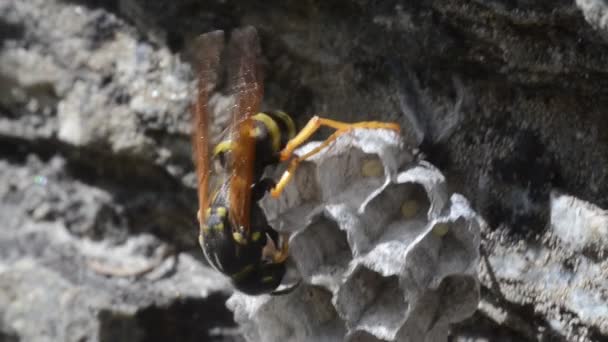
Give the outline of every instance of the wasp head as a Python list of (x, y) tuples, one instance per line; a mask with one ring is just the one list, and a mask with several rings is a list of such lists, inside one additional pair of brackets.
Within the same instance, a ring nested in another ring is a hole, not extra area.
[(237, 290), (249, 295), (257, 295), (265, 293), (270, 293), (276, 289), (280, 284), (286, 272), (285, 263), (270, 263), (261, 259), (258, 264), (254, 265), (254, 268), (240, 279), (233, 279), (233, 282)]

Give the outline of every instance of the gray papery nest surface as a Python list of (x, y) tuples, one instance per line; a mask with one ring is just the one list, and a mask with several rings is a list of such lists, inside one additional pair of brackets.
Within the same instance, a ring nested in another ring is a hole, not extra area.
[[(448, 194), (445, 177), (432, 165), (415, 157), (404, 145), (396, 133), (385, 130), (358, 129), (340, 137), (326, 149), (301, 164), (292, 181), (278, 200), (267, 196), (260, 202), (271, 225), (279, 231), (291, 233), (290, 244), (291, 263), (286, 282), (301, 278), (302, 283), (294, 292), (283, 296), (251, 296), (235, 293), (227, 302), (248, 341), (446, 341), (449, 324), (463, 320), (474, 313), (479, 300), (479, 287), (477, 277), (481, 220), (461, 194)], [(311, 142), (296, 151), (300, 155), (317, 146), (320, 142)]]

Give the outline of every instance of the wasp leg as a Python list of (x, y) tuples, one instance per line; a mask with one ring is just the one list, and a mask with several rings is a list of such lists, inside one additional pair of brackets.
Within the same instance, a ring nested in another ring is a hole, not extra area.
[(354, 123), (347, 123), (320, 117), (315, 115), (298, 134), (288, 142), (284, 149), (280, 153), (280, 160), (285, 161), (290, 158), (294, 150), (305, 142), (313, 134), (321, 127), (324, 126), (336, 129), (341, 135), (357, 128), (378, 129), (386, 129), (393, 130), (398, 132), (400, 130), (400, 126), (396, 123), (392, 123), (373, 121), (366, 121)]
[[(289, 245), (288, 240), (290, 235), (286, 233), (278, 233), (273, 230), (266, 231), (267, 237), (267, 242), (263, 249), (262, 253), (264, 259), (272, 262), (273, 263), (282, 263), (288, 258), (289, 254)], [(276, 247), (280, 244), (280, 248)]]
[(400, 128), (399, 124), (374, 121), (368, 121), (353, 123), (346, 123), (329, 119), (314, 116), (298, 134), (288, 142), (284, 149), (280, 153), (280, 161), (287, 161), (292, 155), (294, 150), (308, 140), (320, 127), (324, 126), (336, 129), (334, 133), (321, 144), (309, 152), (301, 156), (292, 159), (287, 169), (282, 175), (280, 180), (272, 190), (271, 195), (277, 199), (280, 195), (293, 176), (300, 162), (309, 158), (319, 152), (330, 144), (340, 136), (358, 128), (373, 129), (387, 129), (399, 132)]
[(306, 159), (319, 152), (327, 146), (345, 132), (337, 131), (328, 138), (321, 144), (309, 152), (302, 156), (298, 157), (292, 159), (286, 171), (282, 175), (279, 181), (276, 185), (271, 191), (271, 197), (278, 198), (284, 189), (286, 185), (290, 182), (300, 162)]
[(290, 235), (282, 233), (281, 236), (281, 248), (274, 253), (273, 258), (274, 263), (283, 263), (288, 258), (289, 254), (289, 244), (288, 240)]

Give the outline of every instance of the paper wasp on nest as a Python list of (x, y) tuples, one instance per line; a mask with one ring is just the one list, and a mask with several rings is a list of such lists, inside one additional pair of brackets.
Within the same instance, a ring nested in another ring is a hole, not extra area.
[[(193, 139), (194, 155), (198, 184), (199, 210), (197, 214), (200, 226), (199, 242), (210, 265), (230, 278), (238, 290), (251, 295), (266, 293), (283, 294), (292, 291), (298, 284), (275, 292), (287, 270), (285, 264), (288, 257), (288, 236), (280, 234), (269, 225), (263, 212), (257, 202), (270, 190), (272, 197), (278, 197), (295, 172), (299, 163), (324, 149), (339, 136), (355, 128), (388, 129), (399, 131), (399, 125), (391, 123), (374, 122), (344, 123), (314, 116), (297, 135), (294, 122), (285, 112), (259, 112), (263, 94), (263, 80), (259, 62), (260, 48), (256, 30), (251, 27), (233, 30), (226, 47), (223, 31), (216, 31), (201, 35), (197, 43), (198, 90), (193, 112), (194, 120)], [(212, 93), (221, 82), (223, 77), (223, 87), (234, 96), (235, 102), (230, 108), (228, 123), (218, 138), (213, 136), (210, 129), (222, 120), (210, 110), (209, 101)], [(302, 144), (321, 126), (333, 127), (337, 131), (316, 148), (302, 156), (292, 157), (293, 151)], [(289, 159), (290, 164), (278, 183), (263, 177), (264, 168)]]

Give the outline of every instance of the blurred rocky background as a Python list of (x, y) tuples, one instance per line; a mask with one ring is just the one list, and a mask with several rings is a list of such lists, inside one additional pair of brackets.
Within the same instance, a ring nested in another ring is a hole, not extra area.
[(139, 0), (0, 0), (0, 341), (243, 341), (224, 300), (232, 293), (226, 280), (205, 266), (197, 241), (196, 198), (190, 146), (189, 108), (193, 86), (191, 40), (200, 33), (254, 24), (261, 36), (266, 71), (265, 108), (280, 108), (293, 114), (301, 125), (314, 113), (349, 121), (367, 119), (400, 121), (408, 141), (442, 171), (455, 191), (464, 194), (489, 225), (482, 232), (480, 273), (482, 302), (473, 317), (451, 328), (451, 339), (461, 341), (602, 341), (608, 339), (608, 214), (600, 208), (608, 208), (608, 4), (603, 0), (471, 0), (401, 1), (342, 0), (254, 1), (218, 0), (148, 1)]

